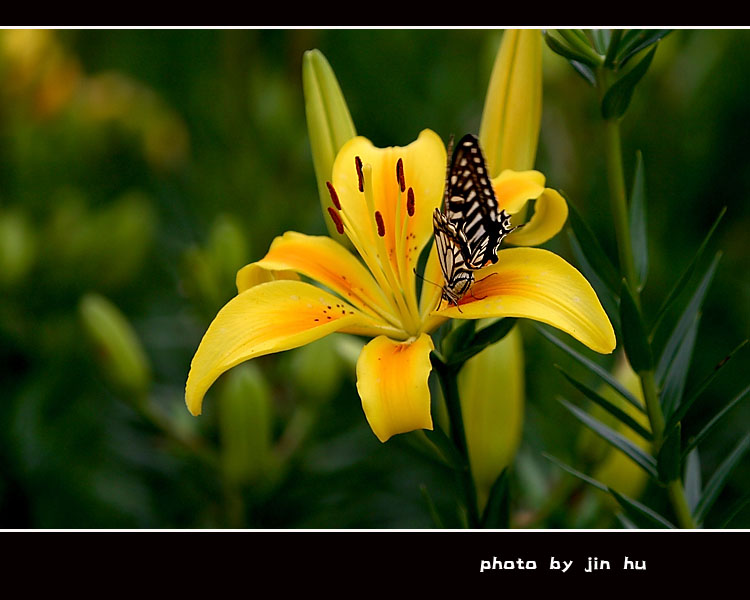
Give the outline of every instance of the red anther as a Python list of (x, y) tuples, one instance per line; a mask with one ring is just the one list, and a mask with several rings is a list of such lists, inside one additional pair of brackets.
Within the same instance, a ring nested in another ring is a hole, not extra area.
[(355, 164), (358, 177), (359, 191), (362, 192), (364, 191), (364, 178), (362, 168), (362, 162), (359, 156), (355, 156)]
[(414, 193), (411, 187), (408, 189), (407, 200), (407, 212), (410, 217), (414, 215), (415, 211), (415, 198)]
[(399, 184), (400, 190), (402, 193), (406, 190), (405, 183), (404, 173), (403, 166), (403, 162), (400, 157), (397, 162), (397, 180)]
[(328, 189), (332, 201), (337, 210), (341, 210), (341, 205), (337, 193), (334, 188), (330, 181), (326, 181), (326, 185)]
[(337, 232), (340, 234), (344, 234), (344, 228), (343, 223), (340, 216), (336, 210), (332, 207), (328, 207), (327, 209), (336, 227)]
[(384, 238), (385, 232), (385, 228), (383, 218), (379, 211), (375, 211), (375, 217), (379, 236)]

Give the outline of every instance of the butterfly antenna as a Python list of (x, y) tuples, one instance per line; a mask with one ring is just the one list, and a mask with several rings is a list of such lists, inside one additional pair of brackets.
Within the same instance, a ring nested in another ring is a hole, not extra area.
[(413, 270), (414, 274), (422, 280), (433, 285), (442, 289), (444, 287), (441, 285), (424, 278), (424, 276), (417, 272), (416, 268), (413, 268)]

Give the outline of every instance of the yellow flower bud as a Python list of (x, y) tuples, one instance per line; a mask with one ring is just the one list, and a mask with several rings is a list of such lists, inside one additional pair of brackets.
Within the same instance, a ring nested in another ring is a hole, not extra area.
[[(323, 214), (327, 215), (327, 208), (332, 205), (330, 193), (326, 182), (331, 181), (333, 164), (339, 150), (347, 141), (356, 136), (356, 131), (343, 95), (332, 68), (320, 50), (310, 50), (303, 55), (303, 86), (307, 123), (314, 167)], [(350, 244), (346, 236), (337, 232), (336, 227), (327, 217), (325, 221), (332, 238), (347, 246)]]
[(536, 154), (541, 120), (542, 100), (542, 36), (539, 30), (506, 30), (492, 70), (480, 127), (479, 136), (491, 175), (495, 178), (504, 168), (519, 171), (533, 168)]
[(512, 462), (521, 439), (524, 404), (524, 358), (520, 331), (516, 327), (499, 342), (488, 347), (466, 363), (459, 374), (458, 380), (464, 424), (473, 476), (475, 480), (480, 508), (485, 505), (490, 488), (503, 469)]

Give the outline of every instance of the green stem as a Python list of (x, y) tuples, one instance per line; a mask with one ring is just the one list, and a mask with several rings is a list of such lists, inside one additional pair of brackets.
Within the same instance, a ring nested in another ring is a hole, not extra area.
[(457, 382), (457, 375), (460, 368), (449, 366), (432, 354), (432, 362), (439, 377), (445, 400), (450, 422), (450, 438), (464, 460), (464, 467), (459, 473), (459, 478), (463, 489), (468, 518), (468, 524), (470, 528), (478, 528), (480, 524), (476, 489), (470, 463), (468, 447), (466, 439)]
[[(605, 153), (611, 208), (615, 227), (620, 267), (637, 306), (641, 307), (640, 295), (630, 234), (628, 205), (623, 166), (619, 120), (615, 119), (604, 119)], [(643, 392), (651, 428), (654, 438), (654, 455), (657, 455), (663, 441), (665, 421), (654, 376), (653, 370), (638, 372)], [(681, 528), (696, 528), (688, 507), (682, 482), (677, 479), (667, 483), (670, 500)], [(598, 86), (602, 97), (606, 89), (606, 74), (601, 68), (598, 72)]]
[(671, 502), (680, 527), (687, 529), (695, 529), (696, 525), (689, 508), (682, 483), (679, 479), (669, 482), (667, 486)]
[(619, 263), (638, 307), (640, 308), (640, 299), (638, 291), (638, 280), (636, 272), (630, 234), (627, 198), (623, 167), (619, 121), (615, 119), (607, 119), (604, 123), (606, 166), (608, 178), (611, 210), (615, 228), (617, 242)]

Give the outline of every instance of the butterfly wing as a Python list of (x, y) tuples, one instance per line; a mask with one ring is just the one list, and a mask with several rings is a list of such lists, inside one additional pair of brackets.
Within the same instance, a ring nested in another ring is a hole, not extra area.
[(455, 147), (448, 172), (445, 189), (444, 203), (445, 217), (465, 234), (466, 242), (464, 259), (468, 267), (472, 269), (480, 268), (489, 262), (497, 262), (497, 250), (502, 240), (512, 229), (509, 215), (503, 210), (499, 209), (484, 158), (477, 137), (471, 134), (466, 134)]

